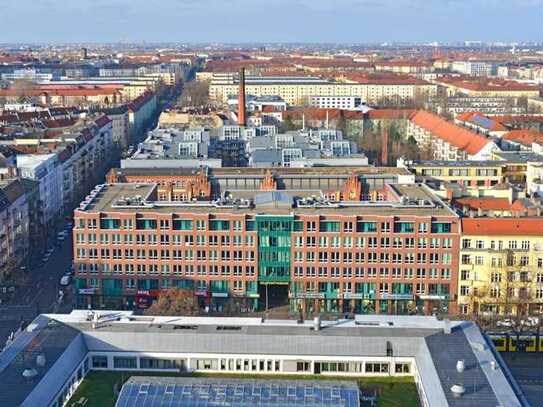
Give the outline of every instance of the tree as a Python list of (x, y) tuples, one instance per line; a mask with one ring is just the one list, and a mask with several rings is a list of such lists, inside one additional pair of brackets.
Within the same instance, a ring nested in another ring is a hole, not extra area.
[(337, 121), (336, 125), (336, 129), (341, 131), (344, 136), (347, 137), (348, 137), (348, 128), (347, 121), (344, 115), (343, 111), (340, 111), (340, 115)]
[(209, 104), (209, 82), (201, 81), (194, 81), (196, 80), (186, 83), (183, 89), (182, 93), (178, 102), (182, 107), (196, 107), (205, 106)]
[(27, 79), (21, 78), (23, 79), (18, 79), (13, 82), (12, 89), (14, 90), (17, 97), (17, 101), (20, 103), (26, 102), (29, 95), (30, 90), (35, 87), (35, 83)]
[(281, 131), (283, 132), (295, 130), (297, 129), (297, 127), (293, 121), (290, 115), (283, 120), (283, 121), (281, 125)]
[(196, 315), (198, 312), (198, 306), (194, 291), (187, 289), (183, 289), (175, 288), (162, 291), (157, 300), (146, 310), (145, 314), (150, 315), (179, 316), (185, 316)]

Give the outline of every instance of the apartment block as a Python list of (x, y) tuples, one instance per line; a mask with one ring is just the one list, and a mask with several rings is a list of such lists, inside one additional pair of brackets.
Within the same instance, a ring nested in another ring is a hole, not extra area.
[(459, 312), (465, 315), (496, 316), (496, 315), (531, 316), (541, 315), (543, 311), (543, 221), (540, 217), (526, 218), (489, 218), (467, 218), (462, 220), (462, 239), (460, 258), (458, 298)]
[(23, 261), (28, 254), (29, 244), (29, 204), (25, 190), (20, 180), (13, 179), (0, 181), (0, 276), (3, 271), (8, 271), (17, 266)]

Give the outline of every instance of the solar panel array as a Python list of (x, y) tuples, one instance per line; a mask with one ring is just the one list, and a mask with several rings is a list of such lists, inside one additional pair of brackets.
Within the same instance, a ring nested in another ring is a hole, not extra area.
[(359, 392), (355, 386), (347, 386), (340, 384), (326, 384), (315, 382), (246, 381), (240, 380), (236, 382), (217, 380), (213, 381), (201, 380), (196, 383), (181, 379), (176, 383), (161, 382), (157, 377), (157, 382), (151, 381), (147, 383), (137, 382), (126, 382), (121, 391), (115, 407), (175, 407), (179, 406), (188, 407), (223, 407), (227, 406), (256, 407), (360, 407)]
[(494, 125), (496, 123), (492, 120), (488, 118), (483, 116), (475, 115), (472, 120), (477, 124), (482, 127), (491, 129)]

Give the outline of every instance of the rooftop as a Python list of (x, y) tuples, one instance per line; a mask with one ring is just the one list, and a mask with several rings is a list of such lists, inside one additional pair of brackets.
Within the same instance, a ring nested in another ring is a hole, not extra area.
[(543, 236), (543, 218), (539, 217), (524, 217), (522, 218), (466, 218), (462, 219), (462, 230), (465, 235), (490, 236)]
[[(322, 191), (313, 190), (309, 191), (301, 190), (278, 191), (288, 193), (268, 195), (265, 200), (258, 191), (226, 191), (223, 198), (210, 201), (173, 202), (157, 200), (157, 185), (148, 183), (121, 183), (99, 185), (76, 211), (92, 213), (100, 212), (181, 213), (185, 212), (196, 213), (257, 214), (262, 210), (256, 204), (266, 201), (269, 205), (266, 209), (266, 214), (331, 214), (368, 215), (377, 214), (385, 216), (401, 215), (436, 216), (447, 216), (456, 217), (455, 213), (437, 197), (433, 194), (429, 188), (421, 184), (386, 184), (390, 195), (388, 201), (349, 201), (335, 202), (325, 199)], [(285, 205), (286, 201), (294, 204)]]
[[(515, 407), (523, 405), (512, 385), (507, 366), (495, 357), (495, 351), (490, 342), (472, 322), (438, 320), (434, 317), (373, 315), (358, 315), (352, 320), (322, 321), (319, 329), (315, 331), (313, 320), (299, 323), (295, 320), (264, 320), (260, 318), (166, 317), (138, 316), (129, 311), (100, 311), (90, 312), (81, 310), (70, 314), (42, 315), (0, 355), (0, 397), (4, 397), (4, 405), (38, 406), (37, 400), (49, 400), (59, 391), (68, 372), (72, 372), (88, 352), (182, 353), (257, 354), (294, 356), (347, 357), (358, 356), (386, 358), (391, 348), (395, 356), (408, 357), (415, 359), (421, 387), (429, 405), (460, 407), (468, 406), (491, 407), (498, 405)], [(46, 353), (46, 365), (39, 373), (41, 379), (20, 384), (23, 371), (12, 368), (25, 354), (36, 350)], [(128, 383), (167, 385), (177, 384), (168, 381), (178, 379), (153, 379), (152, 384), (146, 379), (136, 379)], [(464, 378), (466, 393), (460, 397), (454, 397), (450, 387)], [(459, 359), (465, 360), (465, 372), (460, 376), (455, 367)], [(492, 361), (499, 365), (499, 369), (492, 369)], [(25, 391), (13, 391), (19, 384)], [(213, 380), (206, 379), (207, 383), (214, 384)], [(284, 345), (288, 337), (289, 346)]]
[(492, 141), (484, 136), (461, 127), (435, 114), (421, 110), (411, 116), (410, 120), (416, 125), (423, 128), (434, 136), (439, 138), (451, 144), (470, 155), (475, 155)]

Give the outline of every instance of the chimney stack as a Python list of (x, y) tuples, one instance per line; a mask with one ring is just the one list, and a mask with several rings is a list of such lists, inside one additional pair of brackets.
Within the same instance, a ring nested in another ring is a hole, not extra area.
[(382, 139), (381, 160), (381, 165), (383, 166), (387, 166), (388, 164), (388, 142), (389, 136), (388, 129), (384, 128), (383, 127), (382, 135)]
[(246, 126), (246, 106), (245, 83), (245, 68), (241, 67), (239, 74), (239, 81), (238, 104), (238, 126)]

